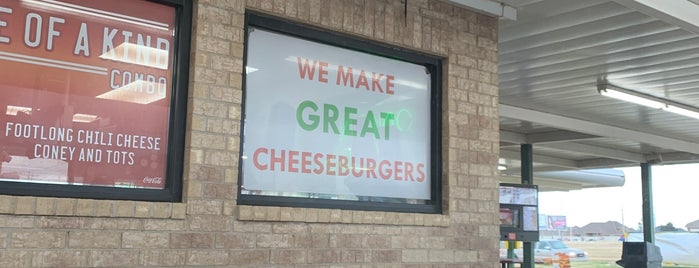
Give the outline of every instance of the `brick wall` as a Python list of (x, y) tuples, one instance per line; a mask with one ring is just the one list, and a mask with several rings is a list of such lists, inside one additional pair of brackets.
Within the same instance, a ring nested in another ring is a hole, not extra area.
[[(403, 5), (399, 0), (270, 0), (264, 1), (198, 0), (195, 6), (185, 165), (184, 202), (180, 204), (143, 202), (30, 197), (0, 196), (0, 267), (139, 267), (143, 266), (240, 267), (498, 267), (497, 168), (499, 145), (497, 102), (497, 20), (436, 0), (410, 0), (406, 18)], [(444, 215), (244, 206), (235, 206), (240, 140), (244, 35), (244, 13), (246, 8), (344, 33), (445, 57), (444, 94)]]

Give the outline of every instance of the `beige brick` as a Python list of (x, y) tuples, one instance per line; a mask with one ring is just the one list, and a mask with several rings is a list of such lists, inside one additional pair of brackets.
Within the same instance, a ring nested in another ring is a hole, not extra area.
[(271, 255), (271, 263), (286, 264), (286, 265), (293, 264), (301, 264), (306, 263), (306, 250), (290, 249), (281, 249), (279, 250), (272, 250)]
[(189, 229), (196, 231), (229, 231), (231, 228), (231, 218), (224, 216), (202, 215), (192, 216), (188, 217), (189, 221)]
[(255, 248), (256, 244), (256, 235), (251, 233), (222, 233), (216, 235), (215, 242), (215, 247), (218, 248), (243, 249)]
[(36, 210), (36, 214), (39, 215), (54, 215), (56, 214), (56, 210), (55, 205), (57, 198), (53, 198), (39, 197), (41, 198), (37, 198)]
[(170, 217), (171, 209), (171, 203), (158, 202), (153, 204), (152, 215), (152, 217), (157, 218), (168, 218)]
[(135, 202), (133, 201), (125, 201), (119, 200), (121, 201), (116, 201), (116, 205), (115, 214), (116, 217), (133, 217), (135, 208)]
[(32, 259), (31, 252), (26, 250), (0, 250), (0, 267), (30, 267)]
[(171, 217), (174, 219), (184, 219), (186, 214), (186, 204), (178, 203), (172, 205), (172, 212)]
[(92, 267), (133, 267), (138, 266), (139, 262), (139, 250), (121, 250), (93, 250), (90, 252), (89, 263), (88, 265)]
[(308, 261), (311, 263), (339, 263), (341, 258), (341, 250), (333, 249), (312, 249), (308, 251)]
[(63, 231), (51, 231), (29, 230), (15, 230), (10, 234), (9, 248), (62, 248), (65, 244), (67, 233)]
[(429, 251), (425, 249), (405, 249), (407, 250), (402, 250), (402, 262), (407, 263), (424, 263), (429, 261)]
[(60, 250), (61, 251), (54, 250), (49, 251), (38, 251), (33, 253), (32, 260), (32, 265), (35, 267), (82, 267), (87, 265), (87, 261), (89, 253), (87, 250), (72, 251)]
[(187, 255), (187, 259), (186, 261), (187, 265), (195, 266), (196, 265), (207, 265), (211, 266), (216, 265), (224, 265), (228, 264), (229, 255), (227, 250), (190, 250)]
[(215, 235), (208, 233), (172, 233), (170, 239), (170, 248), (180, 248), (184, 249), (191, 248), (196, 248), (200, 249), (207, 248), (214, 248)]
[(142, 254), (142, 264), (146, 266), (185, 266), (186, 262), (186, 250), (145, 250)]
[(0, 215), (0, 228), (30, 228), (34, 227), (35, 219), (34, 217), (28, 216), (10, 216)]
[(26, 196), (19, 196), (16, 200), (15, 214), (34, 214), (35, 212), (36, 206), (36, 202), (37, 198), (36, 197)]
[[(233, 200), (225, 200), (223, 206), (223, 215), (229, 216), (233, 216), (235, 214), (236, 208), (235, 210), (237, 201)], [(240, 219), (239, 216), (238, 219)]]
[(164, 232), (124, 232), (122, 235), (122, 248), (167, 248), (170, 242), (169, 238), (170, 238), (169, 234)]
[(96, 200), (95, 203), (95, 216), (100, 217), (112, 217), (114, 212), (114, 203), (113, 201), (101, 200)]
[(15, 209), (15, 204), (16, 198), (17, 197), (13, 196), (0, 195), (0, 214), (4, 214), (13, 213)]
[(152, 231), (177, 231), (186, 229), (186, 221), (173, 219), (145, 219), (143, 222), (143, 230)]
[(270, 261), (270, 249), (261, 249), (239, 250), (235, 249), (230, 251), (229, 260), (230, 258), (230, 264), (235, 267), (244, 266), (251, 266), (268, 264)]
[(252, 220), (253, 218), (253, 206), (238, 206), (238, 220)]
[(70, 216), (75, 215), (76, 201), (75, 199), (62, 198), (58, 198), (56, 201), (56, 215), (63, 215)]
[(68, 247), (78, 249), (95, 249), (93, 248), (104, 249), (119, 248), (121, 244), (122, 237), (120, 232), (108, 231), (70, 231), (68, 239)]
[(223, 206), (223, 202), (219, 200), (191, 200), (187, 202), (187, 215), (218, 215), (222, 214)]
[(153, 203), (151, 202), (137, 202), (135, 203), (135, 207), (134, 216), (137, 218), (146, 218), (151, 217), (153, 208)]
[(95, 208), (96, 208), (94, 200), (88, 199), (78, 199), (77, 202), (75, 215), (78, 216), (94, 216), (95, 212)]

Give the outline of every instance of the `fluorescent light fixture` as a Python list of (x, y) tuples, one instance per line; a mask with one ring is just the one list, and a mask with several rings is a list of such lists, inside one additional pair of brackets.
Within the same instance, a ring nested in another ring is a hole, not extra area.
[(498, 170), (501, 171), (507, 170), (507, 167), (504, 165), (498, 165)]
[(608, 84), (600, 83), (598, 86), (598, 91), (601, 95), (614, 98), (641, 105), (674, 113), (692, 118), (699, 119), (699, 108), (687, 105), (662, 98), (614, 86)]
[(668, 105), (668, 107), (666, 108), (664, 108), (664, 110), (678, 114), (690, 117), (697, 119), (699, 119), (699, 112), (687, 109), (672, 105)]
[(98, 116), (94, 115), (84, 114), (76, 113), (75, 115), (74, 113), (72, 120), (73, 122), (84, 123), (90, 123), (98, 119)]
[(645, 106), (656, 109), (663, 109), (666, 105), (664, 103), (646, 98), (630, 94), (616, 90), (608, 88), (600, 91), (601, 95), (622, 100), (633, 103)]
[(31, 115), (32, 111), (32, 108), (27, 107), (17, 106), (7, 105), (6, 108), (6, 115), (11, 115), (15, 116), (20, 112), (25, 113)]

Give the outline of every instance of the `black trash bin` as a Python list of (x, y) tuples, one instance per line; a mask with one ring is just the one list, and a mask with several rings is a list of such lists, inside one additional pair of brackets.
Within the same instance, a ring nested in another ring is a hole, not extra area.
[(616, 262), (619, 265), (623, 267), (636, 268), (662, 268), (662, 256), (659, 247), (649, 242), (624, 242), (623, 244), (622, 259)]

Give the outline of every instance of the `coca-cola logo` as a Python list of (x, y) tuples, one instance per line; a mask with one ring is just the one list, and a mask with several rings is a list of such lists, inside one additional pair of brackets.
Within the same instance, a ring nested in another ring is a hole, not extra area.
[(144, 177), (143, 179), (143, 183), (148, 184), (162, 184), (163, 180), (163, 178), (161, 177)]

